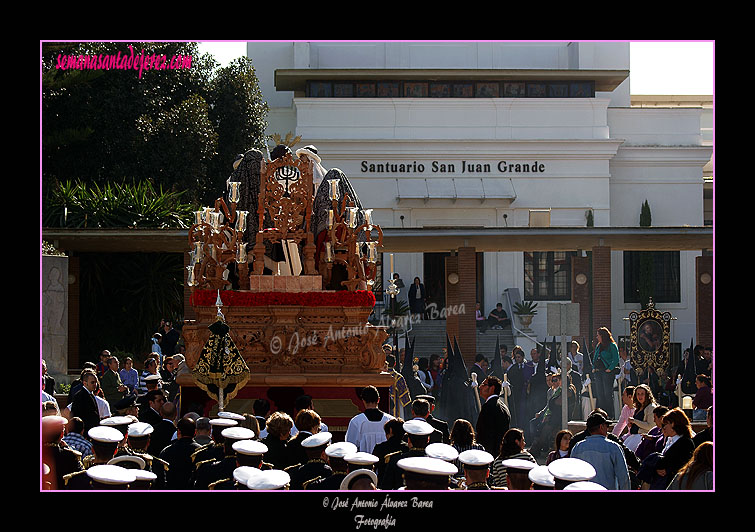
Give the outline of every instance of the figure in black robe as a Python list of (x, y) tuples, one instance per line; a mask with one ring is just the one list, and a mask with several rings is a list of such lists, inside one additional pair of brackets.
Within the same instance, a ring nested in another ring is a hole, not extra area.
[(447, 337), (447, 347), (448, 355), (447, 362), (448, 366), (443, 376), (441, 391), (438, 407), (440, 417), (447, 420), (452, 427), (456, 419), (465, 419), (474, 425), (477, 419), (479, 411), (477, 407), (474, 389), (469, 381), (468, 372), (455, 339), (455, 349), (451, 347), (450, 341)]

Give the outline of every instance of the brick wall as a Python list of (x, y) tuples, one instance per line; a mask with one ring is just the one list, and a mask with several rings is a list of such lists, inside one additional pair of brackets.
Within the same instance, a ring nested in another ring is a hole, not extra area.
[(696, 343), (706, 346), (713, 346), (713, 256), (700, 256), (695, 258), (696, 300), (696, 312), (697, 316), (696, 325)]
[(458, 306), (464, 305), (464, 313), (458, 313), (458, 324), (459, 330), (457, 338), (463, 356), (468, 367), (473, 363), (477, 352), (476, 341), (476, 325), (475, 314), (477, 279), (477, 267), (476, 250), (472, 247), (464, 247), (458, 249), (458, 272), (459, 276), (458, 291)]
[(607, 327), (610, 331), (611, 327), (611, 248), (606, 246), (597, 246), (592, 249), (592, 274), (591, 278), (593, 287), (593, 328), (596, 330), (590, 331), (590, 337), (594, 337), (595, 331), (601, 327)]
[[(458, 257), (455, 255), (445, 257), (445, 270), (446, 298), (445, 305), (447, 309), (459, 302), (459, 283), (455, 284), (448, 283), (448, 276), (452, 273), (458, 273)], [(453, 312), (446, 317), (446, 331), (449, 339), (453, 342), (454, 337), (458, 338), (459, 336), (460, 317)]]
[[(593, 333), (590, 324), (590, 286), (591, 280), (590, 261), (589, 257), (581, 257), (574, 255), (572, 258), (572, 297), (571, 302), (580, 304), (580, 338), (576, 340), (581, 344), (584, 339), (588, 341)], [(585, 276), (588, 281), (583, 284), (578, 284), (577, 277), (581, 275)]]

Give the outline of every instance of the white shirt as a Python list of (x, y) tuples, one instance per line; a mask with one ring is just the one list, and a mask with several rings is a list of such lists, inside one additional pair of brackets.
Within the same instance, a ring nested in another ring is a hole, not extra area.
[(99, 413), (100, 419), (103, 419), (111, 416), (110, 408), (108, 402), (99, 396), (92, 394), (96, 401)]
[(681, 436), (677, 434), (677, 435), (672, 436), (671, 438), (667, 438), (662, 452), (661, 454), (665, 454), (666, 452), (674, 442), (675, 443)]
[[(103, 419), (111, 416), (110, 406), (108, 402), (102, 398), (94, 394), (85, 387), (82, 387), (89, 393), (93, 396), (97, 405), (100, 419)], [(66, 407), (70, 411), (73, 403), (71, 403)]]
[(579, 352), (575, 354), (569, 353), (569, 355), (572, 360), (572, 362), (576, 369), (578, 373), (582, 374), (583, 370), (583, 354)]
[(418, 370), (418, 375), (422, 384), (426, 386), (426, 388), (431, 389), (434, 385), (434, 381), (429, 371)]
[(382, 413), (382, 419), (375, 421), (370, 421), (364, 413), (361, 413), (350, 420), (345, 436), (345, 440), (356, 445), (359, 452), (363, 452), (372, 453), (376, 444), (386, 441), (384, 426), (386, 422), (395, 418), (387, 413)]

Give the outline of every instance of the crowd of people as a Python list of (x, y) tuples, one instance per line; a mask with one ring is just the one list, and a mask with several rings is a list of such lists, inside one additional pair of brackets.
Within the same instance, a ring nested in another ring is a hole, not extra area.
[[(443, 393), (444, 372), (448, 370), (447, 352), (416, 361), (411, 377), (424, 383), (418, 394), (392, 386), (388, 412), (380, 408), (386, 401), (374, 385), (361, 389), (362, 411), (351, 419), (342, 441), (328, 430), (309, 395), (298, 397), (293, 411), (272, 410), (268, 399), (255, 400), (252, 414), (221, 411), (212, 419), (191, 411), (181, 416), (180, 391), (175, 378), (188, 369), (175, 344), (165, 350), (165, 335), (155, 336), (155, 347), (138, 372), (130, 358), (120, 359), (103, 350), (98, 364), (86, 363), (62, 406), (53, 397), (54, 384), (43, 368), (42, 388), (43, 488), (60, 490), (121, 489), (205, 490), (272, 489), (309, 490), (402, 490), (425, 489), (508, 490), (551, 489), (627, 490), (712, 489), (712, 394), (710, 377), (700, 372), (696, 379), (695, 408), (691, 417), (677, 406), (661, 404), (649, 383), (637, 382), (608, 330), (602, 327), (597, 333), (598, 348), (584, 355), (578, 343), (572, 341), (565, 369), (558, 367), (559, 359), (533, 348), (528, 361), (521, 346), (500, 348), (500, 366), (479, 354), (470, 369), (468, 383), (480, 403), (475, 419), (445, 419), (435, 409)], [(562, 428), (562, 400), (566, 399), (569, 419), (585, 419), (585, 430), (576, 433)], [(403, 354), (385, 346), (387, 371), (395, 373)], [(698, 421), (698, 410), (706, 413), (707, 429), (694, 433), (690, 417)], [(613, 416), (614, 387), (621, 389), (622, 409)], [(692, 350), (704, 367), (704, 348)], [(161, 325), (166, 334), (173, 330), (169, 323)], [(587, 398), (585, 409), (578, 398)]]

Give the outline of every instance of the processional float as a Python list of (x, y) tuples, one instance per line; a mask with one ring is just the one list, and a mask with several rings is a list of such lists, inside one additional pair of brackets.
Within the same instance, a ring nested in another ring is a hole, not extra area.
[[(393, 380), (383, 372), (385, 357), (381, 347), (387, 336), (385, 328), (367, 323), (375, 305), (374, 286), (383, 234), (381, 228), (372, 222), (372, 210), (360, 209), (338, 178), (325, 180), (319, 187), (327, 187), (328, 200), (315, 206), (312, 161), (296, 158), (289, 152), (271, 161), (261, 157), (258, 182), (229, 181), (227, 196), (194, 213), (194, 223), (189, 230), (187, 280), (196, 319), (187, 321), (183, 329), (186, 363), (192, 371), (178, 379), (184, 394), (183, 406), (190, 407), (185, 389), (200, 388), (215, 401), (219, 399), (208, 390), (207, 347), (217, 333), (227, 332), (216, 324), (221, 318), (240, 358), (234, 359), (241, 374), (232, 393), (238, 398), (254, 399), (268, 396), (281, 409), (293, 393), (306, 392), (324, 405), (331, 400), (337, 424), (358, 412), (360, 404), (355, 395), (363, 386), (389, 387)], [(266, 268), (277, 245), (290, 267), (283, 276)], [(257, 199), (256, 212), (237, 209), (242, 193)], [(327, 228), (319, 235), (315, 234), (315, 215), (327, 216)], [(208, 399), (201, 394), (194, 394), (194, 403)], [(327, 174), (347, 179), (340, 171)], [(250, 224), (257, 230), (247, 232)], [(214, 375), (223, 374), (215, 367)]]

